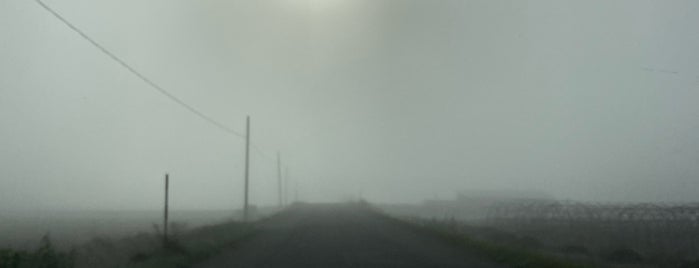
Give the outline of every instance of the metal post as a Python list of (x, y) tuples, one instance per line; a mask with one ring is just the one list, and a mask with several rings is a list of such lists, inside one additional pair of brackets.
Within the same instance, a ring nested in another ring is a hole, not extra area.
[(287, 166), (285, 169), (285, 172), (284, 180), (283, 185), (284, 183), (283, 195), (284, 204), (287, 205), (288, 205), (289, 186), (289, 170)]
[(168, 205), (169, 201), (169, 176), (166, 172), (165, 177), (165, 196), (164, 209), (163, 230), (163, 246), (166, 247), (168, 242), (168, 217), (169, 209)]
[(280, 154), (281, 153), (277, 152), (277, 167), (278, 187), (278, 201), (280, 209), (282, 206), (283, 208), (282, 191), (282, 180), (281, 165)]
[(248, 196), (249, 192), (249, 164), (250, 160), (249, 156), (250, 142), (250, 116), (247, 116), (246, 121), (246, 139), (245, 158), (244, 191), (244, 202), (243, 215), (244, 221), (247, 221), (249, 216), (249, 200)]

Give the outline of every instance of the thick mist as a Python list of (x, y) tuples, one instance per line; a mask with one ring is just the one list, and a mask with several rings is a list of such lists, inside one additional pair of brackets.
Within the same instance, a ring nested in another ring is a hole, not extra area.
[[(509, 190), (546, 192), (558, 198), (588, 201), (695, 202), (699, 152), (699, 51), (699, 3), (692, 1), (378, 1), (374, 0), (184, 1), (180, 0), (122, 1), (46, 0), (47, 4), (127, 62), (185, 102), (243, 134), (246, 114), (252, 119), (251, 204), (277, 205), (276, 154), (279, 150), (288, 173), (288, 199), (323, 202), (362, 197), (372, 202), (417, 202), (431, 198), (452, 198), (458, 191)], [(143, 83), (32, 1), (8, 0), (0, 4), (0, 210), (50, 209), (152, 209), (161, 207), (163, 175), (171, 174), (171, 209), (230, 209), (242, 206), (244, 140), (215, 128)]]

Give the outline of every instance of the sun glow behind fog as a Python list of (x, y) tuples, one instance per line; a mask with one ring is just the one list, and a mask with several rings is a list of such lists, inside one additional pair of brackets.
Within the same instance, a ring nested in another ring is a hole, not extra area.
[(355, 1), (351, 0), (284, 0), (283, 2), (290, 8), (299, 10), (311, 13), (311, 15), (322, 16), (331, 15), (335, 13), (348, 11), (352, 6)]
[(308, 46), (308, 56), (306, 60), (309, 65), (325, 70), (337, 63), (346, 61), (367, 51), (376, 41), (380, 24), (376, 20), (377, 10), (364, 0), (279, 0), (279, 7), (283, 8), (291, 16), (299, 17), (305, 22), (307, 37), (304, 41)]

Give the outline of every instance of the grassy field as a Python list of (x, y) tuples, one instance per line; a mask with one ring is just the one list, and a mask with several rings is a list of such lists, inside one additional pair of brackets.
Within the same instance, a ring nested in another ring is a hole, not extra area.
[(53, 267), (57, 268), (70, 267), (171, 267), (187, 267), (217, 253), (221, 250), (234, 247), (241, 241), (255, 234), (254, 223), (230, 222), (197, 228), (173, 236), (164, 244), (162, 236), (156, 233), (144, 233), (119, 239), (95, 238), (86, 243), (68, 250), (56, 249), (48, 235), (44, 236), (35, 250), (28, 250), (6, 249), (0, 250), (0, 267), (14, 268), (31, 267)]
[(699, 267), (699, 229), (697, 224), (699, 205), (694, 204), (604, 203), (586, 203), (570, 201), (544, 200), (519, 200), (478, 202), (470, 199), (455, 199), (421, 204), (383, 205), (379, 207), (394, 216), (420, 226), (436, 229), (456, 235), (465, 235), (472, 239), (502, 246), (520, 248), (577, 262), (591, 263), (596, 267), (604, 265), (614, 267)]
[[(25, 250), (32, 250), (38, 247), (42, 236), (48, 233), (53, 241), (53, 246), (58, 249), (67, 250), (96, 238), (113, 239), (137, 235), (144, 232), (153, 232), (153, 226), (162, 224), (162, 211), (156, 210), (66, 210), (62, 211), (0, 211), (0, 248), (9, 248)], [(173, 210), (170, 214), (171, 223), (180, 229), (189, 229), (232, 220), (236, 212), (231, 210)]]
[(392, 221), (396, 224), (407, 226), (417, 232), (425, 233), (437, 237), (447, 243), (460, 248), (467, 252), (479, 255), (508, 267), (535, 268), (572, 268), (595, 267), (604, 267), (601, 263), (597, 263), (586, 260), (573, 260), (562, 258), (553, 254), (548, 254), (537, 250), (526, 245), (512, 243), (507, 244), (473, 238), (469, 234), (455, 230), (442, 222), (430, 221), (425, 221), (419, 218), (400, 218), (385, 214), (378, 210), (386, 219)]
[[(58, 268), (67, 267), (184, 267), (206, 258), (222, 249), (233, 247), (239, 242), (255, 234), (254, 223), (245, 223), (233, 220), (234, 213), (230, 211), (175, 211), (171, 213), (170, 238), (164, 246), (159, 223), (161, 213), (154, 211), (119, 211), (75, 212), (53, 212), (49, 213), (23, 212), (4, 214), (0, 226), (1, 233), (9, 235), (0, 238), (0, 267), (54, 267)], [(257, 215), (270, 215), (274, 210), (263, 210)]]

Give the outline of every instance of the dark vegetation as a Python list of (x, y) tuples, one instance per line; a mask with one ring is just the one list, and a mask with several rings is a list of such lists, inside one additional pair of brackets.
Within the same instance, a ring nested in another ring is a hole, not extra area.
[(548, 267), (552, 268), (561, 267), (611, 267), (605, 261), (591, 257), (588, 249), (574, 245), (569, 245), (561, 247), (551, 247), (534, 237), (512, 233), (489, 227), (479, 227), (459, 222), (453, 219), (446, 219), (442, 220), (418, 218), (405, 218), (406, 221), (438, 236), (446, 241), (482, 255), (510, 267)]
[(82, 245), (67, 251), (62, 251), (55, 249), (48, 235), (43, 237), (39, 246), (35, 251), (4, 249), (0, 250), (0, 268), (31, 268), (106, 267), (187, 267), (227, 248), (235, 247), (238, 242), (255, 234), (255, 229), (251, 223), (230, 222), (222, 224), (202, 227), (188, 231), (184, 230), (176, 224), (172, 225), (173, 234), (167, 242), (163, 243), (162, 235), (158, 233), (157, 227), (155, 233), (144, 233), (120, 239), (96, 238)]
[[(84, 244), (97, 237), (105, 239), (116, 240), (120, 238), (134, 236), (140, 233), (151, 231), (151, 223), (162, 223), (162, 210), (116, 210), (68, 210), (44, 211), (40, 210), (18, 211), (0, 211), (0, 248), (9, 248), (20, 250), (32, 251), (39, 247), (40, 238), (46, 233), (50, 233), (53, 248), (63, 251), (68, 251), (75, 246)], [(231, 219), (238, 212), (231, 210), (174, 210), (170, 212), (171, 223), (170, 228), (191, 229), (208, 225), (225, 222)]]
[(48, 234), (47, 234), (42, 237), (38, 248), (33, 251), (5, 249), (0, 249), (0, 267), (5, 268), (21, 268), (25, 267), (38, 268), (55, 268), (74, 267), (75, 255), (75, 251), (65, 252), (60, 252), (54, 249), (54, 247)]
[(422, 218), (408, 218), (400, 219), (382, 214), (388, 220), (392, 221), (396, 224), (406, 226), (414, 231), (428, 234), (437, 237), (447, 243), (463, 249), (464, 251), (481, 256), (509, 267), (534, 268), (566, 268), (589, 267), (600, 267), (586, 261), (564, 259), (552, 254), (547, 254), (537, 250), (539, 246), (539, 242), (532, 238), (526, 237), (515, 237), (503, 232), (494, 232), (492, 234), (510, 242), (508, 243), (497, 243), (491, 240), (479, 239), (473, 237), (467, 233), (455, 228), (454, 221), (448, 221), (426, 220)]
[(559, 247), (564, 254), (585, 256), (600, 259), (610, 264), (645, 265), (656, 267), (695, 267), (699, 260), (699, 205), (695, 204), (672, 205), (650, 204), (590, 204), (574, 202), (536, 201), (538, 202), (514, 202), (504, 203), (493, 206), (484, 224), (502, 230), (522, 236), (534, 237), (549, 248)]
[[(186, 233), (167, 242), (165, 247), (156, 247), (155, 250), (148, 251), (130, 252), (128, 262), (130, 266), (137, 267), (186, 267), (215, 255), (225, 249), (234, 247), (243, 240), (250, 237), (255, 234), (254, 224), (235, 222), (199, 228)], [(100, 266), (103, 267), (121, 267), (119, 266)], [(88, 264), (86, 267), (95, 267)], [(157, 242), (162, 243), (159, 238)], [(114, 263), (108, 261), (107, 264)]]
[(510, 247), (521, 248), (578, 262), (590, 263), (594, 266), (631, 267), (699, 267), (699, 204), (624, 204), (586, 203), (539, 198), (496, 196), (471, 196), (463, 194), (452, 200), (431, 200), (419, 205), (382, 205), (385, 211), (419, 225), (468, 236), (476, 240)]

